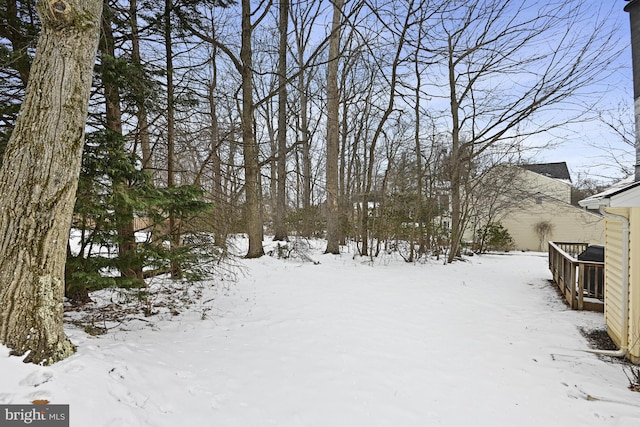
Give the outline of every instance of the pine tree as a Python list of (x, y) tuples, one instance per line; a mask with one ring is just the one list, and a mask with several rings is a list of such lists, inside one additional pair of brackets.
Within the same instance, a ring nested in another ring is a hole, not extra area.
[[(154, 187), (149, 174), (139, 168), (140, 160), (136, 155), (125, 151), (122, 136), (110, 130), (106, 129), (88, 135), (75, 208), (73, 248), (69, 248), (66, 273), (67, 287), (67, 296), (77, 301), (88, 301), (90, 291), (112, 286), (124, 288), (144, 286), (144, 282), (136, 276), (105, 274), (114, 271), (123, 272), (134, 267), (142, 270), (142, 279), (171, 272), (171, 264), (179, 264), (186, 279), (199, 280), (211, 272), (210, 264), (218, 260), (223, 252), (214, 246), (206, 229), (197, 228), (199, 215), (206, 214), (212, 205), (203, 200), (203, 191), (195, 186)], [(140, 223), (135, 251), (129, 252), (118, 251), (121, 241), (117, 229), (125, 214), (128, 219), (128, 212), (134, 212)], [(186, 238), (183, 245), (169, 247), (170, 231), (168, 224), (171, 215), (181, 224)], [(117, 183), (127, 181), (126, 195)], [(121, 211), (124, 202), (127, 206)]]
[(35, 8), (35, 2), (25, 2), (14, 0), (0, 1), (0, 166), (6, 145), (14, 126), (28, 80), (35, 46), (40, 25)]

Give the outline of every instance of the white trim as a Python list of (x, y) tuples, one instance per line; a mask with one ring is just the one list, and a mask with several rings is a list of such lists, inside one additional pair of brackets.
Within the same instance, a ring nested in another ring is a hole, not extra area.
[(637, 185), (632, 188), (610, 196), (610, 207), (640, 207), (640, 186)]

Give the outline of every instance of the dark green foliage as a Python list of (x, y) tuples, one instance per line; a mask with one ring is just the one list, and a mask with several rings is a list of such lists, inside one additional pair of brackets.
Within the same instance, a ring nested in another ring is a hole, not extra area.
[(101, 52), (99, 56), (99, 62), (95, 65), (94, 86), (101, 86), (106, 82), (115, 87), (119, 88), (121, 106), (123, 113), (135, 114), (140, 104), (144, 104), (149, 111), (154, 111), (160, 108), (162, 90), (158, 78), (164, 73), (160, 70), (153, 71), (149, 68), (134, 63), (131, 59), (130, 55), (126, 53), (116, 58)]
[[(137, 169), (137, 157), (125, 151), (122, 136), (108, 129), (88, 134), (77, 194), (73, 227), (79, 242), (79, 250), (69, 250), (66, 273), (66, 286), (67, 296), (80, 300), (85, 299), (88, 291), (110, 286), (135, 287), (144, 285), (142, 278), (167, 272), (172, 261), (180, 263), (185, 279), (200, 280), (208, 273), (211, 262), (218, 260), (221, 254), (213, 245), (205, 230), (190, 226), (193, 218), (208, 211), (212, 205), (202, 201), (202, 190), (193, 186), (184, 186), (158, 189), (152, 186), (148, 175)], [(118, 224), (127, 223), (131, 212), (135, 214), (134, 229), (138, 232), (134, 250), (122, 257), (117, 248), (121, 244), (117, 230)], [(173, 212), (184, 240), (181, 245), (172, 247), (168, 244), (170, 232), (167, 219)], [(120, 272), (138, 268), (144, 272), (144, 277), (128, 277)]]
[(30, 1), (28, 2), (10, 0), (0, 2), (0, 164), (1, 166), (4, 150), (14, 125), (24, 94), (33, 56), (35, 52), (35, 45), (40, 26), (35, 8), (36, 2)]
[(119, 88), (121, 93), (124, 111), (135, 112), (137, 103), (141, 101), (147, 104), (151, 104), (159, 102), (158, 98), (161, 93), (160, 87), (156, 77), (162, 73), (158, 72), (154, 73), (143, 67), (133, 63), (130, 57), (125, 55), (115, 58), (102, 52), (100, 55), (100, 61), (95, 67), (94, 84), (99, 85), (106, 81), (115, 87)]
[[(133, 157), (122, 150), (123, 142), (122, 137), (115, 132), (104, 130), (87, 135), (81, 172), (77, 192), (73, 228), (79, 232), (79, 253), (72, 253), (71, 248), (68, 254), (66, 269), (66, 291), (68, 296), (78, 299), (88, 291), (114, 285), (123, 286), (132, 286), (136, 283), (135, 278), (116, 277), (122, 268), (135, 262), (133, 259), (121, 260), (117, 255), (118, 236), (115, 225), (126, 218), (118, 218), (122, 210), (117, 208), (123, 205), (135, 205), (139, 208), (143, 203), (137, 193), (144, 193), (146, 178), (136, 170)], [(124, 182), (130, 190), (129, 195), (124, 186), (114, 186), (113, 182)]]
[(508, 251), (513, 249), (513, 240), (508, 231), (499, 223), (491, 223), (486, 226), (476, 231), (476, 239), (474, 247), (475, 252), (483, 253), (491, 250), (500, 251)]

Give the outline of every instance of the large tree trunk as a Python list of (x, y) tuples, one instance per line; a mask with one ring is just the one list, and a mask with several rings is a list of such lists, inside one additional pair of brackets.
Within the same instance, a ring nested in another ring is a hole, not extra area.
[(25, 362), (51, 364), (73, 353), (74, 347), (63, 332), (64, 269), (67, 245), (81, 161), (89, 94), (98, 41), (102, 0), (41, 0), (38, 5), (42, 28), (24, 102), (14, 131), (8, 143), (0, 178), (0, 342), (13, 350), (11, 354), (22, 355), (28, 352)]
[(309, 41), (311, 29), (315, 20), (314, 15), (307, 14), (302, 4), (290, 2), (290, 14), (293, 23), (296, 51), (296, 66), (302, 68), (297, 77), (297, 88), (299, 100), (299, 110), (297, 128), (298, 133), (297, 142), (300, 146), (301, 156), (300, 167), (296, 178), (301, 182), (301, 187), (298, 187), (298, 207), (301, 203), (303, 213), (301, 233), (302, 237), (310, 237), (313, 233), (313, 225), (315, 221), (311, 216), (312, 184), (311, 134), (309, 124), (309, 88), (312, 72), (304, 69), (306, 61), (305, 56)]
[(302, 170), (303, 190), (302, 205), (304, 214), (303, 225), (303, 237), (311, 237), (313, 231), (312, 227), (311, 208), (311, 184), (312, 180), (311, 153), (311, 143), (309, 135), (308, 116), (307, 117), (308, 107), (308, 99), (306, 90), (300, 93), (300, 103), (301, 115), (300, 119), (302, 150)]
[(343, 114), (340, 125), (342, 129), (340, 137), (339, 170), (339, 219), (340, 223), (339, 232), (339, 240), (341, 245), (346, 245), (346, 234), (349, 223), (348, 212), (353, 209), (349, 206), (349, 201), (351, 196), (348, 190), (348, 178), (346, 175), (348, 146), (349, 142), (348, 115), (349, 103), (345, 101), (342, 107)]
[(450, 93), (450, 105), (452, 124), (451, 151), (449, 161), (449, 177), (451, 189), (451, 211), (450, 248), (447, 260), (450, 264), (460, 255), (462, 235), (461, 188), (462, 170), (463, 166), (461, 152), (459, 108), (460, 108), (456, 91), (456, 84), (455, 65), (453, 59), (453, 48), (450, 41), (449, 48), (449, 61), (448, 65)]
[[(418, 231), (419, 233), (418, 239), (419, 245), (418, 253), (423, 255), (426, 249), (425, 244), (424, 231), (423, 212), (424, 208), (423, 203), (423, 192), (424, 192), (422, 156), (421, 137), (421, 113), (420, 109), (421, 101), (421, 74), (419, 68), (419, 60), (418, 55), (416, 52), (415, 69), (416, 82), (415, 95), (415, 104), (414, 108), (415, 116), (414, 141), (415, 145), (416, 165), (416, 180), (417, 192), (416, 197), (415, 220), (418, 224), (418, 230), (412, 227), (413, 232)], [(413, 261), (414, 239), (412, 236), (411, 247), (411, 252), (410, 261)], [(422, 28), (420, 28), (420, 35), (422, 35)]]
[(341, 17), (344, 0), (335, 0), (333, 7), (332, 30), (329, 43), (329, 59), (327, 67), (327, 133), (326, 142), (327, 148), (326, 171), (326, 208), (327, 230), (327, 242), (326, 253), (335, 254), (340, 254), (340, 223), (338, 202), (339, 198), (338, 160), (339, 156), (339, 136), (338, 119), (339, 99), (337, 75), (339, 54)]
[[(311, 146), (308, 118), (308, 85), (306, 82), (306, 73), (300, 72), (298, 79), (298, 88), (300, 101), (299, 128), (299, 140), (301, 145), (302, 155), (302, 208), (304, 213), (303, 217), (302, 232), (302, 237), (311, 237), (312, 233), (312, 220), (310, 216), (311, 202), (311, 155), (310, 144)], [(304, 51), (299, 48), (298, 57), (298, 64), (304, 64)]]
[(286, 129), (287, 121), (287, 92), (286, 88), (287, 80), (287, 46), (288, 23), (288, 0), (280, 0), (279, 11), (279, 31), (280, 35), (279, 44), (278, 77), (279, 92), (278, 93), (278, 105), (277, 166), (276, 210), (275, 219), (275, 232), (274, 241), (288, 241), (288, 234), (286, 225), (284, 219), (286, 212), (286, 156), (287, 152), (286, 141), (287, 133)]
[(240, 55), (242, 66), (242, 133), (245, 179), (245, 194), (246, 198), (245, 213), (246, 225), (249, 242), (249, 247), (245, 258), (258, 258), (265, 254), (262, 243), (263, 237), (263, 227), (259, 180), (260, 167), (258, 159), (259, 149), (255, 139), (253, 113), (254, 113), (253, 93), (252, 46), (251, 0), (242, 0), (242, 39)]
[(211, 123), (210, 138), (210, 145), (212, 160), (212, 174), (213, 178), (212, 187), (212, 193), (214, 204), (213, 216), (215, 231), (215, 245), (222, 248), (228, 247), (226, 242), (228, 227), (228, 222), (226, 214), (228, 210), (227, 205), (227, 198), (223, 187), (222, 172), (222, 160), (220, 156), (221, 139), (220, 137), (219, 122), (215, 96), (218, 78), (216, 59), (217, 51), (216, 47), (212, 46), (213, 53), (211, 61), (212, 67), (212, 79), (209, 86), (208, 100)]

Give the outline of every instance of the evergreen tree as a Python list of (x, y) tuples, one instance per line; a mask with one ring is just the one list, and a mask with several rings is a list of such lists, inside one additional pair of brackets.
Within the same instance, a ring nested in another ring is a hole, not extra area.
[[(198, 227), (197, 216), (210, 210), (211, 204), (202, 201), (202, 190), (193, 186), (179, 186), (164, 188), (156, 188), (152, 185), (150, 176), (139, 168), (139, 157), (123, 149), (124, 145), (122, 136), (106, 128), (88, 135), (76, 199), (74, 225), (75, 233), (72, 237), (73, 247), (69, 246), (66, 272), (66, 295), (77, 301), (87, 301), (89, 291), (111, 286), (127, 288), (144, 286), (144, 278), (170, 272), (171, 263), (179, 263), (187, 280), (199, 280), (212, 271), (210, 267), (212, 262), (218, 261), (223, 252), (214, 247), (207, 231)], [(127, 252), (117, 251), (122, 241), (116, 227), (129, 212), (136, 212), (137, 240), (135, 251)], [(173, 215), (184, 233), (183, 245), (168, 247), (169, 236), (168, 219)], [(130, 276), (121, 273), (135, 267), (143, 271), (142, 277)], [(128, 182), (125, 193), (122, 187), (113, 183)]]
[(28, 79), (35, 49), (36, 38), (40, 29), (40, 23), (35, 8), (35, 2), (26, 2), (14, 0), (7, 0), (0, 3), (0, 166), (7, 142), (15, 125), (16, 118), (21, 104)]

